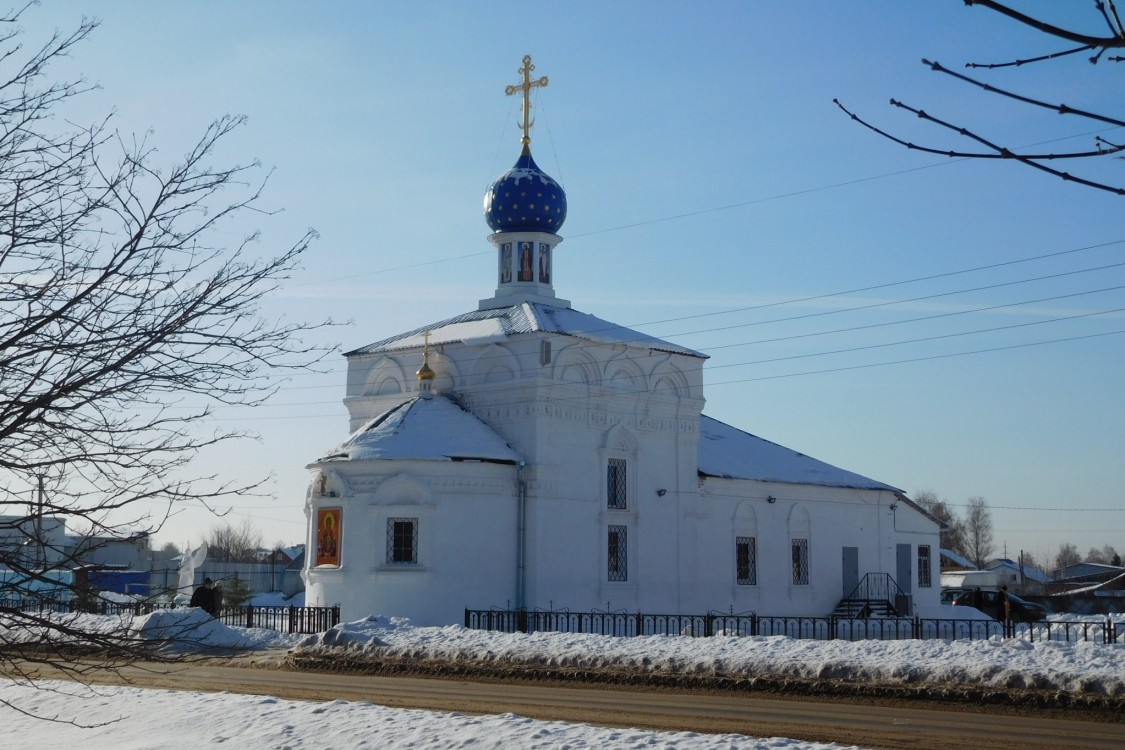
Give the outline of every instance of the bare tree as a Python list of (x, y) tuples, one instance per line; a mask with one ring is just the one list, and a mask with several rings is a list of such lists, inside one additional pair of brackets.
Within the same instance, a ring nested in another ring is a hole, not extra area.
[[(225, 116), (209, 126), (178, 163), (158, 165), (152, 145), (119, 135), (107, 119), (82, 128), (54, 118), (57, 108), (91, 88), (82, 81), (50, 81), (47, 69), (93, 32), (97, 22), (83, 20), (72, 33), (57, 33), (40, 47), (29, 47), (21, 40), (17, 14), (0, 19), (0, 570), (0, 598), (5, 606), (0, 625), (0, 668), (28, 677), (28, 663), (46, 663), (73, 675), (157, 654), (121, 630), (90, 631), (78, 621), (20, 608), (18, 600), (50, 598), (75, 601), (80, 589), (71, 576), (82, 541), (67, 536), (65, 523), (103, 541), (154, 532), (179, 503), (201, 503), (209, 507), (257, 486), (192, 475), (189, 463), (200, 449), (242, 437), (207, 420), (214, 404), (259, 405), (279, 387), (278, 368), (306, 368), (324, 356), (324, 348), (303, 343), (300, 337), (318, 326), (263, 320), (259, 303), (291, 273), (312, 237), (311, 231), (277, 255), (255, 256), (255, 237), (225, 237), (230, 218), (257, 211), (263, 179), (256, 165), (214, 166), (216, 146), (243, 121)], [(67, 658), (76, 648), (97, 651), (98, 659), (80, 662)]]
[[(835, 100), (836, 105), (854, 120), (880, 135), (912, 150), (960, 158), (1012, 160), (1068, 181), (1125, 196), (1125, 187), (1096, 179), (1085, 178), (1050, 165), (1071, 163), (1108, 158), (1125, 150), (1125, 144), (1114, 143), (1097, 134), (1091, 147), (1077, 151), (1040, 153), (1020, 150), (966, 126), (942, 119), (924, 110), (891, 98), (890, 104), (940, 128), (973, 141), (976, 151), (918, 145), (896, 136), (865, 121)], [(1089, 54), (1089, 62), (1122, 62), (1125, 57), (1108, 53), (1112, 50), (1125, 48), (1125, 30), (1114, 0), (1093, 0), (1090, 5), (1092, 23), (1107, 30), (1106, 34), (1090, 33), (1056, 25), (1018, 11), (1003, 3), (992, 0), (964, 0), (965, 5), (984, 7), (1043, 34), (1052, 41), (1067, 46), (1030, 57), (996, 62), (969, 62), (965, 68), (981, 70), (1018, 68), (1035, 63), (1043, 63), (1078, 54)], [(1125, 120), (1014, 92), (975, 77), (956, 72), (935, 61), (923, 59), (922, 63), (935, 71), (983, 91), (1026, 106), (1055, 112), (1102, 125), (1125, 128)]]
[(1075, 545), (1068, 543), (1060, 544), (1059, 550), (1054, 559), (1054, 566), (1058, 570), (1060, 575), (1064, 575), (1067, 568), (1082, 561)]
[(1114, 559), (1121, 560), (1113, 545), (1106, 544), (1101, 548), (1091, 548), (1085, 558), (1085, 562), (1111, 565), (1115, 564)]
[(257, 562), (262, 545), (262, 533), (247, 517), (237, 527), (227, 523), (213, 526), (205, 541), (208, 549), (208, 559), (218, 562)]
[(990, 513), (984, 498), (979, 496), (969, 497), (964, 525), (966, 550), (968, 556), (978, 568), (982, 567), (991, 556), (995, 549), (993, 542), (993, 527)]
[(945, 524), (946, 528), (940, 532), (940, 542), (941, 548), (961, 555), (966, 555), (965, 544), (965, 533), (964, 522), (956, 516), (952, 509), (931, 490), (917, 492), (913, 499), (933, 516)]
[(171, 542), (166, 542), (159, 550), (154, 550), (153, 555), (154, 559), (164, 561), (168, 561), (172, 560), (180, 555), (181, 551), (175, 543)]

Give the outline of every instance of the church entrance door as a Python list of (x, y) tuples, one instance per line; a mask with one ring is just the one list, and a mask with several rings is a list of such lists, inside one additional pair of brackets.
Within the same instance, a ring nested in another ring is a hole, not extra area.
[(858, 563), (859, 551), (858, 547), (852, 547), (844, 546), (842, 552), (843, 589), (842, 594), (845, 598), (854, 592), (859, 582), (859, 565)]

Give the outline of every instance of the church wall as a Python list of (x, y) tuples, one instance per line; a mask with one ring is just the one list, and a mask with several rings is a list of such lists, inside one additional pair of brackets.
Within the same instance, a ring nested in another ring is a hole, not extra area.
[[(311, 605), (340, 605), (344, 621), (375, 615), (409, 616), (416, 625), (461, 623), (465, 607), (502, 606), (515, 599), (517, 528), (516, 467), (489, 463), (417, 461), (363, 461), (348, 464), (328, 462), (312, 466), (328, 473), (327, 491), (336, 495), (320, 495), (315, 478), (308, 497), (309, 518), (315, 519), (318, 508), (337, 507), (343, 511), (340, 566), (306, 568), (306, 601)], [(388, 521), (408, 520), (417, 524), (416, 562), (406, 563), (388, 561)], [(315, 521), (310, 523), (309, 550), (316, 550)]]
[[(931, 587), (919, 587), (917, 577), (917, 544), (930, 545), (933, 556), (938, 552), (938, 527), (901, 503), (893, 492), (708, 478), (704, 482), (699, 512), (684, 537), (693, 541), (696, 555), (687, 568), (701, 575), (686, 582), (688, 590), (699, 594), (692, 608), (777, 615), (827, 615), (852, 588), (845, 584), (843, 547), (857, 547), (859, 580), (867, 573), (888, 573), (913, 594), (916, 608), (928, 610), (937, 606), (939, 591), (937, 575), (931, 576)], [(752, 585), (738, 583), (736, 537), (755, 539), (756, 579)], [(794, 583), (793, 539), (807, 539), (807, 583)], [(897, 565), (898, 544), (910, 544), (910, 572), (902, 581)]]
[[(843, 546), (857, 547), (859, 577), (868, 572), (896, 573), (897, 544), (931, 544), (937, 558), (937, 526), (912, 509), (890, 510), (896, 496), (889, 492), (697, 477), (702, 359), (621, 346), (604, 345), (553, 334), (529, 334), (477, 345), (447, 344), (431, 348), (430, 362), (437, 375), (435, 390), (450, 395), (507, 440), (524, 457), (527, 494), (524, 605), (531, 608), (605, 609), (670, 613), (714, 610), (784, 615), (826, 615), (844, 595)], [(435, 495), (428, 524), (447, 547), (442, 561), (473, 559), (473, 540), (488, 538), (489, 529), (511, 527), (512, 554), (497, 551), (442, 580), (436, 570), (422, 566), (409, 573), (372, 569), (363, 580), (369, 591), (352, 599), (357, 616), (392, 613), (460, 623), (463, 609), (516, 606), (515, 483), (499, 492), (508, 503), (450, 503)], [(419, 351), (354, 358), (348, 402), (355, 426), (414, 394), (377, 391), (392, 379), (397, 365), (409, 389), (417, 386), (408, 377), (422, 359)], [(607, 507), (606, 471), (609, 458), (626, 459), (628, 500), (625, 510)], [(753, 586), (737, 583), (736, 537), (754, 538), (757, 580)], [(610, 580), (608, 534), (622, 528), (627, 542), (626, 580)], [(807, 584), (792, 583), (792, 540), (807, 539)], [(919, 609), (937, 603), (936, 573), (932, 593), (912, 587)], [(386, 521), (375, 504), (369, 537)], [(433, 599), (455, 602), (442, 610)], [(497, 585), (476, 584), (495, 577)]]
[[(539, 461), (529, 465), (535, 479), (529, 486), (529, 531), (528, 606), (548, 608), (553, 604), (577, 609), (638, 609), (675, 611), (678, 605), (679, 550), (678, 535), (680, 508), (686, 496), (694, 497), (700, 401), (654, 407), (645, 396), (634, 394), (604, 394), (601, 400), (595, 398), (588, 409), (559, 414), (551, 410), (533, 416)], [(609, 458), (625, 459), (627, 470), (627, 500), (624, 509), (608, 508), (606, 477)], [(627, 540), (625, 581), (609, 581), (607, 538), (611, 527), (624, 527)], [(495, 428), (504, 433), (506, 425), (500, 422)]]
[[(527, 459), (525, 474), (528, 483), (526, 605), (533, 607), (566, 606), (572, 608), (636, 607), (641, 601), (671, 612), (677, 606), (679, 561), (676, 529), (684, 493), (694, 493), (701, 398), (682, 398), (683, 394), (700, 392), (700, 359), (584, 342), (561, 345), (573, 338), (546, 335), (522, 337), (506, 343), (504, 356), (488, 357), (486, 363), (513, 358), (508, 371), (521, 373), (519, 378), (498, 383), (466, 376), (456, 394), (463, 405), (500, 434)], [(607, 581), (607, 534), (610, 526), (624, 526), (632, 541), (628, 548), (631, 573), (627, 581)], [(630, 503), (625, 511), (606, 508), (606, 465), (610, 454), (628, 459)], [(459, 364), (462, 372), (484, 372), (467, 347), (446, 347), (444, 353)], [(613, 445), (609, 434), (616, 429), (627, 432), (626, 446)], [(545, 356), (541, 341), (549, 339), (553, 344), (550, 356)], [(649, 392), (658, 380), (662, 389), (654, 395)]]

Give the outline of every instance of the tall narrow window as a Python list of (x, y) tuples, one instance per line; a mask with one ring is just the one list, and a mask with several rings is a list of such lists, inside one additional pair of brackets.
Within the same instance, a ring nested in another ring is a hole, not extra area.
[(918, 587), (923, 588), (932, 587), (931, 560), (931, 547), (928, 545), (918, 545), (917, 552), (917, 565)]
[(627, 528), (622, 525), (611, 525), (608, 529), (608, 567), (608, 581), (627, 581)]
[(607, 475), (607, 508), (624, 510), (627, 506), (626, 495), (626, 460), (619, 458), (610, 458), (608, 462)]
[(801, 538), (791, 539), (792, 575), (792, 581), (794, 585), (809, 585), (809, 572), (808, 539)]
[(752, 537), (736, 537), (736, 571), (737, 585), (756, 585), (756, 539)]
[(387, 523), (387, 564), (418, 564), (418, 518), (388, 518)]

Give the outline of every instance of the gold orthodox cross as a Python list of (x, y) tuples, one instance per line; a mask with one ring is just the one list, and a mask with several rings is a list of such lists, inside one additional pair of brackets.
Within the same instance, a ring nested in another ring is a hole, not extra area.
[(505, 90), (506, 95), (512, 95), (522, 91), (523, 97), (522, 111), (523, 115), (523, 121), (522, 128), (523, 132), (522, 143), (526, 146), (530, 145), (529, 131), (534, 122), (530, 119), (530, 93), (532, 88), (548, 86), (548, 78), (543, 76), (533, 82), (530, 77), (531, 72), (535, 70), (535, 66), (531, 62), (531, 55), (524, 55), (522, 68), (517, 71), (523, 74), (523, 80), (521, 84), (507, 86)]

